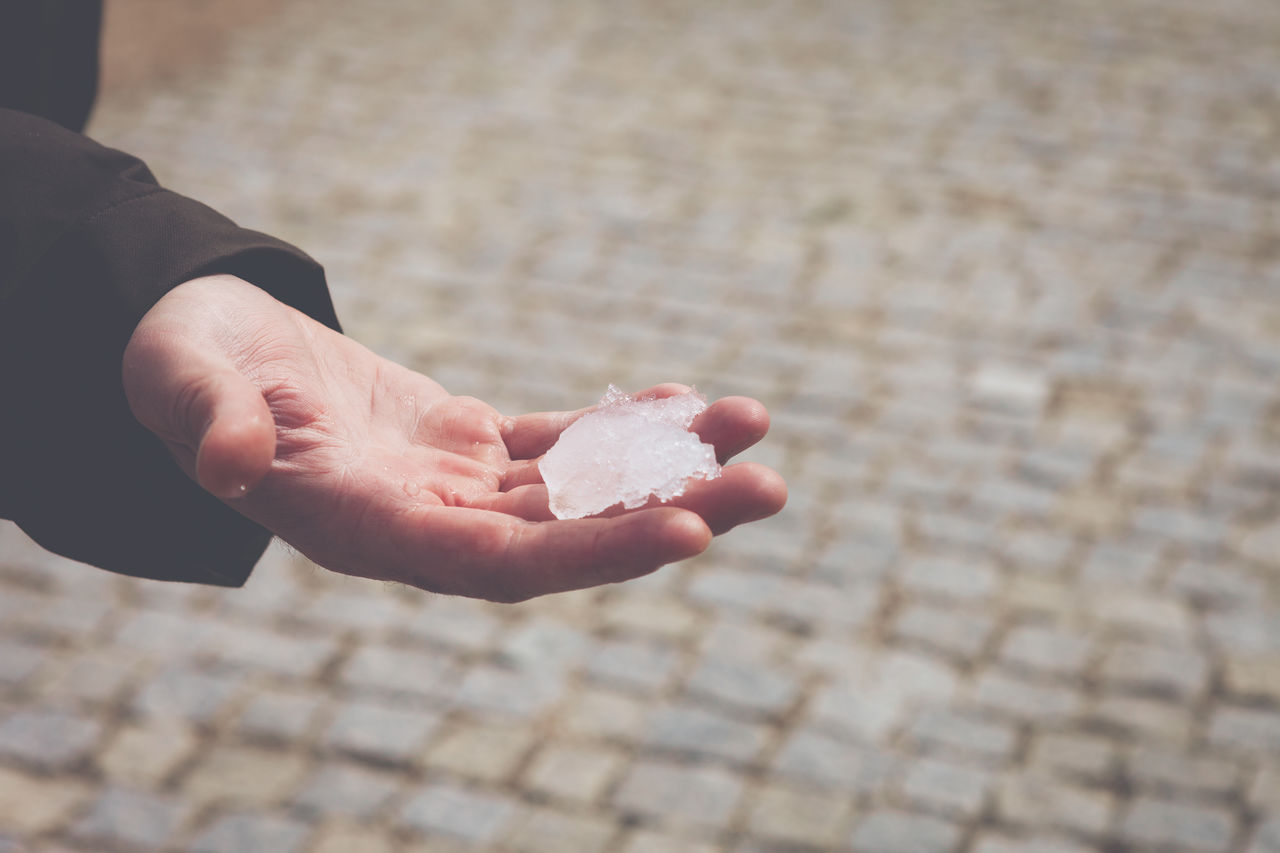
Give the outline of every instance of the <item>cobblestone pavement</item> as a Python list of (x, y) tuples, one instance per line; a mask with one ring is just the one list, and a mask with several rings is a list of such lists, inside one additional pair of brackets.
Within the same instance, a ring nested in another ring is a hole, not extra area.
[(500, 608), (333, 576), (274, 549), (242, 591), (134, 582), (49, 557), (4, 529), (0, 596), (0, 850), (249, 851), (809, 851), (1017, 853), (1280, 851), (1280, 72), (1280, 7), (1255, 0), (749, 2), (309, 0), (240, 34), (214, 68), (107, 98), (91, 129), (100, 139), (143, 155), (168, 184), (307, 248), (325, 263), (350, 334), (508, 412), (581, 406), (615, 384), (692, 381), (714, 396), (751, 393), (772, 407), (775, 431), (754, 455), (786, 473), (793, 495), (783, 515), (722, 539), (705, 556), (627, 585)]

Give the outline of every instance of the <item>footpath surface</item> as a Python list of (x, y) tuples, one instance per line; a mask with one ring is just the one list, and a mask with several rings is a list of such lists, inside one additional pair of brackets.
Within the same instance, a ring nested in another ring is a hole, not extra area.
[(773, 434), (752, 456), (785, 472), (793, 495), (782, 516), (725, 537), (704, 556), (631, 584), (500, 608), (330, 575), (280, 548), (235, 592), (131, 581), (44, 555), (11, 527), (0, 528), (0, 850), (11, 851), (660, 851), (938, 853), (1280, 852), (1280, 311), (1280, 9), (1257, 0), (1022, 3), (1009, 0), (768, 2), (312, 0), (256, 21), (197, 71), (109, 92), (90, 131), (145, 158), (168, 185), (306, 248), (324, 262), (350, 335), (504, 411), (579, 407), (613, 383), (633, 389), (668, 379), (765, 400), (775, 415)]

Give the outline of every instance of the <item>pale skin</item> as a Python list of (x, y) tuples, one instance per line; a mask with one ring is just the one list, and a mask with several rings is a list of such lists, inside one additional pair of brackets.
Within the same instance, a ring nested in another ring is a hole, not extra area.
[[(478, 399), (451, 395), (435, 381), (377, 355), (234, 276), (212, 276), (188, 281), (168, 293), (143, 317), (129, 342), (123, 361), (124, 386), (135, 417), (163, 440), (182, 469), (206, 489), (328, 569), (346, 574), (401, 582), (427, 590), (506, 602), (630, 579), (703, 551), (717, 533), (777, 513), (786, 500), (786, 485), (773, 470), (754, 463), (727, 464), (719, 480), (694, 482), (685, 495), (668, 503), (586, 519), (555, 520), (535, 463), (568, 424), (587, 410), (506, 416)], [(756, 400), (733, 396), (713, 402), (692, 426), (723, 462), (760, 440), (768, 429), (768, 413)], [(688, 390), (678, 385), (661, 385), (643, 392), (662, 396)]]

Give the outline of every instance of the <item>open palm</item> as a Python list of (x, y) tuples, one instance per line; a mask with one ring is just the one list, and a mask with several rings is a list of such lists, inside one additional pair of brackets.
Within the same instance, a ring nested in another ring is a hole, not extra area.
[[(123, 360), (125, 385), (135, 416), (164, 440), (183, 469), (209, 490), (325, 567), (348, 574), (405, 582), (428, 590), (505, 601), (628, 579), (704, 550), (713, 534), (776, 512), (785, 500), (785, 485), (771, 469), (750, 463), (729, 465), (720, 480), (697, 482), (677, 501), (598, 518), (561, 521), (551, 515), (536, 461), (582, 411), (506, 417), (478, 399), (453, 396), (428, 378), (376, 355), (236, 278), (216, 276), (185, 283), (163, 298), (139, 324)], [(769, 419), (761, 405), (744, 397), (714, 402), (692, 426), (723, 461), (763, 437)], [(649, 389), (659, 396), (685, 390), (675, 385)]]

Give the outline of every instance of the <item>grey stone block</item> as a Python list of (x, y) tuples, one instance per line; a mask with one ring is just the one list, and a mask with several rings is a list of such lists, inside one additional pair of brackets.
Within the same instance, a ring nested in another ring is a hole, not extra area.
[(111, 786), (106, 789), (90, 808), (89, 812), (73, 824), (71, 831), (73, 837), (99, 845), (103, 848), (119, 847), (159, 850), (167, 848), (173, 843), (175, 834), (191, 810), (188, 805), (173, 797)]
[(870, 853), (952, 853), (957, 849), (961, 839), (961, 827), (948, 820), (917, 813), (889, 810), (877, 810), (868, 814), (857, 823), (850, 838), (849, 845), (855, 850)]
[(703, 709), (685, 706), (657, 708), (649, 717), (641, 742), (652, 748), (745, 764), (758, 758), (766, 742), (768, 731), (766, 727), (737, 721)]
[(639, 759), (621, 783), (613, 797), (614, 806), (623, 813), (633, 813), (665, 822), (683, 823), (724, 829), (743, 794), (744, 784), (740, 776), (712, 767), (689, 766), (648, 759)]
[(377, 761), (395, 764), (413, 763), (420, 755), (427, 739), (438, 727), (440, 720), (438, 712), (422, 708), (412, 709), (387, 707), (381, 703), (352, 700), (339, 707), (321, 740), (322, 746)]
[(790, 735), (774, 758), (771, 766), (772, 772), (781, 777), (817, 786), (858, 794), (869, 793), (881, 789), (891, 777), (900, 763), (899, 759), (889, 751), (855, 744), (823, 733), (801, 728)]
[(236, 812), (215, 818), (207, 828), (195, 835), (188, 848), (193, 853), (240, 853), (251, 850), (276, 851), (280, 853), (297, 853), (303, 849), (311, 830), (305, 823), (286, 816), (248, 812)]
[(726, 705), (736, 710), (756, 715), (776, 715), (785, 711), (797, 700), (800, 685), (795, 679), (779, 671), (767, 669), (761, 664), (705, 658), (686, 682), (686, 689), (691, 696)]
[(329, 762), (321, 766), (294, 800), (304, 810), (321, 816), (346, 815), (361, 818), (368, 818), (380, 810), (402, 787), (402, 779), (355, 765)]
[(0, 719), (0, 757), (41, 768), (55, 770), (69, 768), (88, 758), (97, 746), (103, 731), (103, 726), (97, 719), (68, 711), (52, 709), (13, 712)]
[(435, 783), (421, 788), (408, 799), (400, 810), (399, 817), (401, 824), (417, 832), (430, 836), (443, 836), (477, 844), (490, 844), (499, 838), (516, 813), (516, 803), (504, 796), (443, 783)]
[(1136, 843), (1170, 846), (1198, 851), (1225, 851), (1229, 849), (1236, 827), (1236, 820), (1227, 809), (1144, 797), (1139, 797), (1132, 801), (1122, 817), (1119, 826), (1121, 836)]
[(651, 692), (658, 692), (673, 679), (678, 659), (675, 649), (667, 645), (641, 641), (618, 640), (599, 643), (587, 661), (586, 670), (590, 678), (599, 682)]

